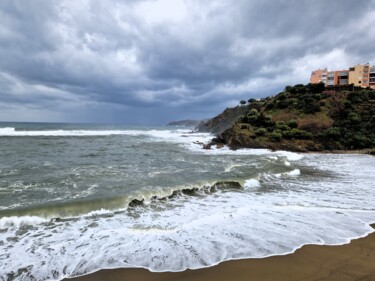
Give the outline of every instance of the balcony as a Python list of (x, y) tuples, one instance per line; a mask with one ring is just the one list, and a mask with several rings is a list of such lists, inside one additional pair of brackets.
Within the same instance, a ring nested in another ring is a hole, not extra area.
[(348, 84), (348, 80), (346, 79), (341, 79), (339, 83), (341, 85), (347, 85)]

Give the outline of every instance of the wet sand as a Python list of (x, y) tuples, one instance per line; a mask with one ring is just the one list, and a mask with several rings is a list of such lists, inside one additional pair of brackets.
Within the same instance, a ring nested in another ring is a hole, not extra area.
[(128, 269), (102, 270), (92, 274), (73, 279), (66, 279), (70, 281), (102, 281), (106, 280), (117, 281), (170, 281), (174, 280), (189, 281), (283, 281), (299, 281), (303, 280), (310, 281), (375, 281), (375, 232), (366, 237), (354, 240), (349, 244), (338, 246), (325, 246), (309, 245), (305, 246), (291, 254), (260, 259), (249, 259), (225, 262), (213, 267), (196, 270), (189, 270), (178, 273), (153, 273), (144, 269)]

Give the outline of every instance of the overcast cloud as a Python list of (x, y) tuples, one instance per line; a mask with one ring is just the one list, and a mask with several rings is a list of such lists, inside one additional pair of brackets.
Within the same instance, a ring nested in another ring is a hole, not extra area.
[(242, 99), (256, 98), (275, 94), (289, 84), (307, 83), (312, 70), (317, 68), (344, 69), (356, 64), (369, 62), (375, 65), (375, 0), (269, 0), (265, 1), (241, 0), (232, 1), (220, 0), (205, 1), (191, 0), (118, 0), (98, 1), (78, 0), (61, 1), (39, 0), (1, 0), (0, 5), (0, 121), (108, 122), (158, 124), (181, 119), (199, 119), (213, 116)]

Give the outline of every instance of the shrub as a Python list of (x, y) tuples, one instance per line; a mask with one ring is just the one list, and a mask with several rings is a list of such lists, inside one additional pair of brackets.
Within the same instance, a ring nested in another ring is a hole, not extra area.
[(292, 135), (291, 130), (285, 130), (287, 131), (282, 131), (282, 133), (283, 137), (287, 139), (291, 139), (292, 137)]
[(335, 139), (337, 139), (341, 136), (341, 132), (339, 128), (332, 127), (327, 129), (322, 133), (323, 137), (327, 137)]
[(251, 103), (256, 102), (256, 99), (252, 98), (251, 97), (248, 101), (248, 103)]
[(282, 109), (286, 108), (290, 105), (289, 104), (287, 100), (279, 100), (278, 102), (277, 100), (276, 106), (277, 108)]
[(275, 124), (271, 117), (269, 116), (267, 116), (262, 113), (262, 115), (261, 113), (258, 120), (258, 124), (259, 126), (268, 127), (273, 127)]
[(276, 129), (280, 130), (281, 131), (285, 131), (290, 130), (290, 127), (289, 126), (285, 124), (286, 123), (282, 121), (278, 121), (276, 124)]
[(277, 97), (277, 99), (281, 101), (286, 99), (287, 98), (286, 94), (282, 92), (283, 93), (280, 93)]
[(258, 110), (253, 108), (253, 109), (250, 110), (249, 115), (258, 115), (259, 117), (259, 113)]
[(324, 91), (325, 89), (325, 84), (321, 82), (317, 84), (308, 84), (308, 86), (307, 86), (310, 92), (315, 93), (320, 93)]
[(291, 86), (286, 86), (285, 88), (285, 92), (291, 92), (291, 91), (293, 87)]
[(282, 138), (282, 134), (276, 131), (273, 131), (271, 134), (271, 139), (274, 141), (279, 142)]
[(256, 130), (255, 133), (257, 136), (264, 136), (267, 132), (268, 131), (264, 128), (260, 128)]
[(290, 133), (290, 137), (292, 138), (299, 139), (311, 139), (313, 138), (313, 134), (309, 132), (297, 129), (292, 129)]
[(273, 103), (267, 103), (266, 107), (265, 105), (265, 110), (268, 111), (272, 110), (273, 109), (275, 104)]
[(353, 124), (359, 124), (361, 122), (361, 118), (358, 114), (354, 112), (350, 112), (348, 116), (349, 121)]
[(291, 119), (288, 123), (288, 126), (293, 129), (293, 128), (297, 128), (298, 126), (297, 122), (296, 121), (292, 119), (292, 121)]

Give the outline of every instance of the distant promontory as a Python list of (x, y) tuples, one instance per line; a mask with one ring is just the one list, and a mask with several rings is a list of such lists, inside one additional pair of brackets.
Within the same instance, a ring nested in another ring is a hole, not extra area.
[(200, 123), (196, 128), (200, 131), (212, 132), (217, 135), (211, 145), (222, 142), (232, 148), (265, 148), (275, 150), (285, 150), (301, 152), (316, 151), (336, 151), (368, 149), (372, 152), (375, 147), (375, 89), (356, 87), (352, 85), (326, 88), (324, 83), (315, 84), (288, 86), (280, 93), (275, 96), (259, 99), (250, 99), (246, 101), (241, 101), (239, 106), (232, 108), (227, 108), (224, 112), (209, 120)]
[(179, 120), (181, 121), (176, 121), (170, 122), (166, 125), (169, 126), (179, 126), (192, 127), (197, 126), (200, 122), (201, 124), (202, 120)]

